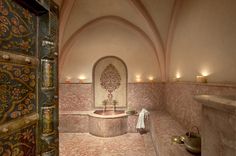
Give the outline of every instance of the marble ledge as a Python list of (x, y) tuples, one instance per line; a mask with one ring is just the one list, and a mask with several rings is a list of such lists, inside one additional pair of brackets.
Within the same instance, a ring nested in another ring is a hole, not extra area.
[(224, 96), (208, 95), (198, 95), (194, 96), (194, 99), (199, 102), (205, 106), (207, 106), (218, 110), (225, 111), (229, 113), (232, 113), (236, 115), (236, 96)]
[(230, 82), (211, 82), (203, 83), (191, 81), (168, 81), (170, 82), (166, 82), (166, 84), (181, 84), (196, 85), (202, 86), (217, 87), (229, 87), (236, 88), (236, 83)]
[(94, 110), (90, 110), (92, 111), (60, 111), (59, 114), (62, 115), (68, 115), (66, 114), (73, 115), (86, 115), (90, 114), (94, 112)]
[[(95, 114), (93, 112), (96, 110), (91, 110), (89, 111), (59, 111), (59, 114), (62, 115), (84, 115)], [(125, 115), (130, 116), (138, 116), (139, 112), (135, 113), (137, 114), (131, 114), (133, 115), (127, 114), (125, 112)], [(98, 115), (99, 117), (102, 115)], [(124, 115), (123, 113), (122, 116), (124, 116)]]

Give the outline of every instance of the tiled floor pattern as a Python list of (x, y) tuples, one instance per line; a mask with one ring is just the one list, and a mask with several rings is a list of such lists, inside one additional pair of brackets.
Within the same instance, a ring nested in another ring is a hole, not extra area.
[(156, 156), (154, 148), (152, 143), (151, 138), (149, 133), (147, 134), (140, 135), (139, 133), (129, 133), (121, 136), (106, 138), (98, 137), (91, 135), (87, 133), (60, 133), (60, 156)]

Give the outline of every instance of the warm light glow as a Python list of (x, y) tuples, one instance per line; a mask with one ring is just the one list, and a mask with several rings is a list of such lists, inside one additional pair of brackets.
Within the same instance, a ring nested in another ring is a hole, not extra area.
[(141, 78), (136, 78), (136, 82), (141, 82)]
[(141, 82), (141, 75), (137, 75), (135, 76), (136, 78), (135, 77), (136, 82)]
[(149, 76), (148, 78), (151, 82), (152, 80), (153, 82), (154, 78), (153, 76)]
[(203, 71), (201, 72), (202, 76), (208, 76), (210, 74), (206, 71)]
[(68, 76), (67, 75), (66, 80), (71, 80), (71, 78), (72, 77)]
[(81, 75), (77, 78), (80, 80), (85, 80), (86, 78), (86, 76), (85, 75)]
[(181, 75), (178, 71), (176, 74), (176, 78), (178, 78), (178, 80), (181, 76)]
[(136, 82), (141, 82), (141, 75), (137, 75), (135, 76), (136, 78)]
[(70, 83), (71, 79), (71, 77), (70, 76), (66, 76), (65, 82), (68, 83)]

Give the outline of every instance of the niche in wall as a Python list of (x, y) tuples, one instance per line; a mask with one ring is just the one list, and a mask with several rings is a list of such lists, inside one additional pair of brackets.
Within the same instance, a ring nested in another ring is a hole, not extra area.
[(123, 60), (117, 57), (113, 56), (108, 56), (100, 59), (96, 62), (93, 68), (93, 75), (94, 97), (94, 107), (97, 108), (103, 108), (105, 103), (108, 107), (113, 107), (113, 104), (115, 104), (117, 108), (123, 108), (127, 106), (127, 77), (128, 77), (127, 73), (127, 69), (126, 65)]

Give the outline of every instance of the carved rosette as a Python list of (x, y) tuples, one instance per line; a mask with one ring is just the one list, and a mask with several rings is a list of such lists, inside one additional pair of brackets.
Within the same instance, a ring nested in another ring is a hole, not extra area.
[(101, 83), (100, 83), (102, 87), (103, 88), (109, 92), (110, 93), (111, 93), (117, 89), (119, 88), (121, 80), (121, 77), (118, 71), (114, 65), (110, 64), (104, 69), (104, 70), (101, 75), (100, 80)]
[(104, 88), (108, 93), (108, 103), (111, 105), (113, 105), (113, 97), (112, 92), (119, 88), (121, 80), (121, 77), (118, 71), (114, 65), (110, 64), (104, 69), (104, 70), (101, 75), (100, 80), (101, 83), (100, 83), (103, 89)]

